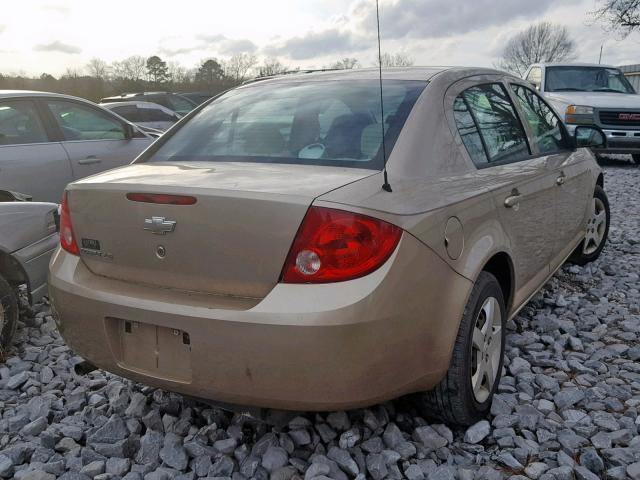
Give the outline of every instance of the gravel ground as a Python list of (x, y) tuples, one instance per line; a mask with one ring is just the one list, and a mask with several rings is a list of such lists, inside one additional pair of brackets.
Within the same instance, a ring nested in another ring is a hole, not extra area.
[(228, 413), (173, 394), (145, 387), (101, 371), (77, 378), (70, 367), (78, 360), (59, 337), (45, 304), (19, 331), (12, 357), (0, 369), (0, 477), (20, 479), (191, 479), (199, 477), (245, 479), (333, 479), (362, 478), (457, 479), (640, 479), (640, 238), (640, 168), (609, 160), (606, 173), (606, 185), (612, 207), (610, 241), (599, 261), (587, 267), (565, 266), (510, 324), (504, 375), (489, 418), (465, 430), (429, 423), (410, 400), (401, 400), (358, 411), (300, 415), (281, 428), (273, 428), (249, 418)]

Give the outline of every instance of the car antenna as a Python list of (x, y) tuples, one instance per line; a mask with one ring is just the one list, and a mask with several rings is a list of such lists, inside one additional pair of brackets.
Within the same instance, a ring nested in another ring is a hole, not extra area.
[(392, 192), (392, 188), (388, 181), (388, 177), (386, 165), (387, 159), (385, 137), (385, 123), (383, 101), (383, 91), (382, 68), (381, 43), (380, 30), (379, 0), (376, 0), (377, 35), (378, 47), (379, 73), (380, 98), (382, 142), (383, 167), (384, 182), (382, 188), (388, 192)]

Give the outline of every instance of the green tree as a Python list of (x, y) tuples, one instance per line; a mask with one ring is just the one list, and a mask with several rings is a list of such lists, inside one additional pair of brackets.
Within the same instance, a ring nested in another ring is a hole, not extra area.
[(147, 59), (146, 66), (147, 74), (150, 81), (157, 85), (164, 83), (168, 80), (168, 68), (166, 63), (160, 57), (156, 56), (152, 56)]
[(215, 59), (208, 59), (203, 62), (196, 72), (196, 81), (208, 89), (208, 90), (212, 90), (220, 84), (224, 78), (224, 71), (219, 62)]

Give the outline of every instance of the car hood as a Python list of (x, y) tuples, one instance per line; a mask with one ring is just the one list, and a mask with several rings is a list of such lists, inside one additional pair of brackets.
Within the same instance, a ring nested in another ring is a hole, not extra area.
[(627, 94), (608, 92), (551, 92), (544, 95), (557, 106), (559, 105), (566, 106), (571, 104), (589, 106), (596, 108), (618, 108), (623, 109), (636, 108), (640, 109), (640, 95), (636, 94)]

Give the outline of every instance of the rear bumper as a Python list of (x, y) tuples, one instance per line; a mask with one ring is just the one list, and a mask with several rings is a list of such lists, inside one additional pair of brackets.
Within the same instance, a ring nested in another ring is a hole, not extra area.
[[(326, 410), (365, 406), (409, 393), (428, 389), (437, 384), (446, 371), (471, 282), (456, 273), (429, 249), (409, 234), (404, 235), (397, 250), (384, 266), (364, 278), (336, 284), (314, 285), (277, 285), (263, 300), (234, 304), (214, 296), (202, 296), (121, 282), (92, 275), (79, 258), (59, 250), (53, 257), (50, 268), (50, 292), (62, 335), (74, 351), (99, 367), (146, 384), (196, 397), (234, 404), (293, 410)], [(122, 319), (145, 327), (157, 326), (187, 333), (191, 345), (172, 348), (165, 352), (172, 366), (165, 369), (140, 368), (125, 361)]]

